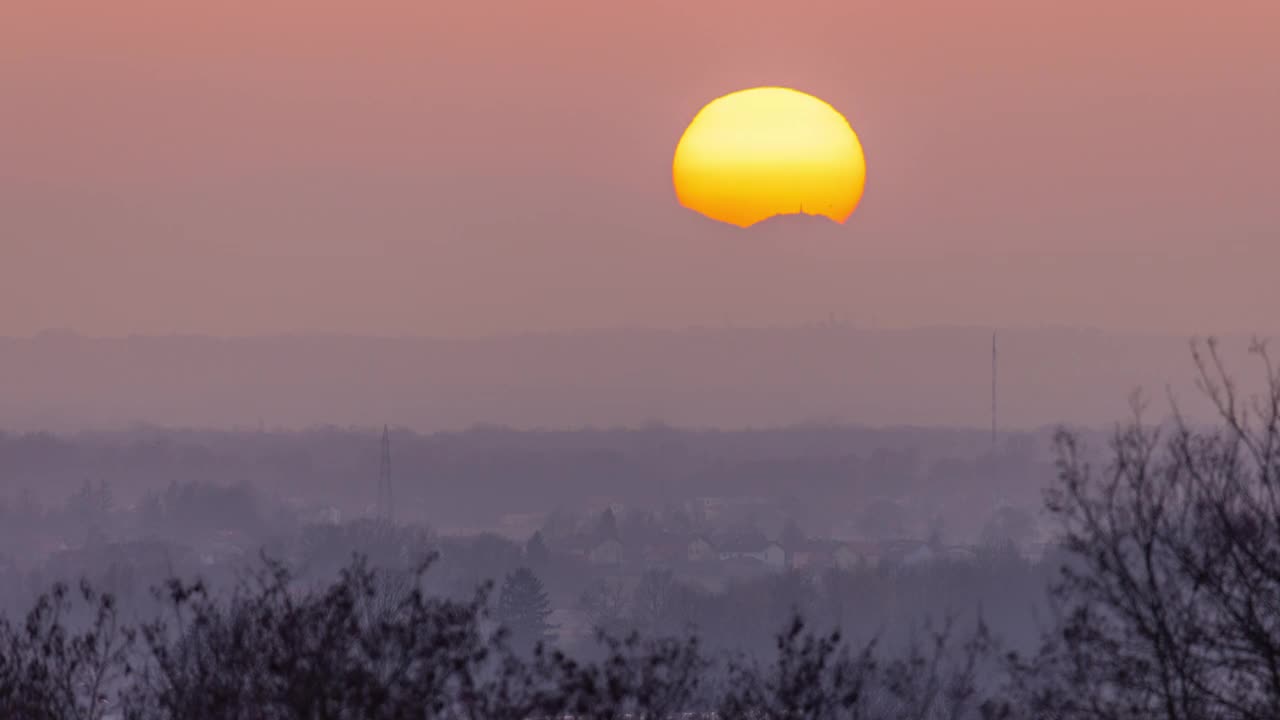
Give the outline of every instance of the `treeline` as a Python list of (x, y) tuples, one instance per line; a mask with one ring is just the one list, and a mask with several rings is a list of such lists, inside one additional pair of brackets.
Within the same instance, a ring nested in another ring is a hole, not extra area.
[[(766, 499), (821, 534), (846, 521), (874, 500), (887, 500), (909, 508), (902, 519), (915, 531), (945, 513), (950, 531), (958, 537), (977, 534), (996, 496), (1018, 505), (1033, 504), (1052, 475), (1045, 434), (1006, 434), (994, 455), (987, 434), (976, 431), (841, 427), (799, 427), (767, 430), (699, 431), (653, 426), (638, 429), (525, 432), (483, 427), (464, 432), (426, 435), (392, 428), (391, 445), (398, 520), (454, 529), (493, 527), (510, 515), (549, 513), (559, 508), (584, 510), (602, 503), (661, 508), (708, 497)], [(219, 432), (160, 430), (74, 435), (0, 434), (0, 512), (54, 511), (86, 484), (109, 488), (115, 509), (133, 508), (173, 484), (242, 485), (253, 488), (264, 502), (290, 507), (304, 515), (332, 506), (345, 518), (369, 515), (380, 462), (378, 430), (324, 428), (301, 432)]]
[(756, 567), (740, 577), (714, 578), (698, 565), (628, 569), (594, 565), (583, 558), (549, 551), (537, 535), (523, 544), (491, 534), (442, 538), (421, 527), (390, 527), (366, 520), (348, 523), (309, 525), (264, 544), (229, 549), (190, 547), (153, 538), (122, 542), (100, 542), (58, 552), (33, 569), (0, 566), (0, 609), (19, 616), (52, 583), (87, 579), (100, 591), (112, 594), (124, 618), (148, 618), (163, 609), (149, 590), (172, 577), (200, 578), (215, 595), (229, 591), (241, 574), (258, 563), (258, 549), (289, 568), (297, 586), (321, 588), (338, 576), (356, 552), (381, 571), (402, 572), (418, 558), (433, 554), (437, 559), (421, 580), (423, 590), (435, 596), (463, 600), (486, 581), (500, 581), (523, 568), (536, 578), (556, 615), (553, 635), (558, 646), (579, 655), (595, 652), (591, 630), (602, 627), (616, 634), (680, 635), (695, 627), (706, 648), (760, 654), (772, 649), (773, 633), (797, 610), (814, 626), (837, 629), (859, 641), (877, 637), (896, 648), (907, 638), (911, 621), (954, 614), (970, 623), (981, 606), (991, 626), (1011, 648), (1034, 647), (1039, 629), (1036, 611), (1045, 612), (1044, 589), (1058, 558), (1052, 553), (1038, 561), (1027, 560), (1010, 545), (982, 545), (971, 559), (946, 559), (909, 567), (863, 564), (851, 568), (823, 567), (776, 571)]
[[(985, 679), (991, 645), (980, 625), (963, 643), (946, 627), (923, 638), (900, 657), (885, 659), (872, 644), (854, 648), (835, 633), (814, 633), (797, 618), (778, 635), (772, 659), (706, 652), (695, 637), (656, 638), (600, 636), (601, 660), (583, 662), (541, 643), (527, 650), (522, 637), (489, 614), (484, 590), (466, 602), (424, 594), (417, 582), (421, 574), (392, 578), (356, 562), (329, 587), (299, 591), (285, 567), (269, 563), (228, 598), (215, 600), (203, 585), (172, 581), (161, 590), (168, 611), (162, 618), (133, 627), (123, 622), (111, 597), (83, 586), (76, 594), (61, 585), (41, 599), (20, 625), (0, 621), (0, 716), (45, 720), (118, 717), (138, 720), (190, 718), (389, 718), (687, 717), (758, 718), (1007, 716), (1007, 704)], [(506, 587), (499, 605), (499, 619), (519, 621)]]

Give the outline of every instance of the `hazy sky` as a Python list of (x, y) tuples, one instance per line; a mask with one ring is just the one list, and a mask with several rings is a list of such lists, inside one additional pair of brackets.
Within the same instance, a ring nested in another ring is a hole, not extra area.
[[(1029, 2), (1025, 0), (822, 0), (818, 2), (418, 0), (220, 2), (9, 0), (0, 5), (0, 334), (24, 334), (55, 326), (96, 334), (174, 331), (231, 334), (300, 330), (449, 335), (596, 326), (799, 323), (837, 314), (868, 326), (1065, 324), (1181, 332), (1278, 329), (1280, 114), (1280, 4), (1273, 0)], [(670, 183), (671, 153), (684, 126), (704, 102), (734, 89), (782, 84), (819, 95), (846, 114), (864, 142), (870, 170), (864, 203), (846, 225), (736, 231), (678, 207)]]

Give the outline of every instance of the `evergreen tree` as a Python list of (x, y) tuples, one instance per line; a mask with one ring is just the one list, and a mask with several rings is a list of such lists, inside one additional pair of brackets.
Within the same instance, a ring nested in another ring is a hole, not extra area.
[(527, 542), (525, 548), (525, 554), (526, 560), (530, 567), (544, 567), (550, 562), (550, 551), (547, 546), (540, 531), (534, 533)]
[(77, 530), (85, 533), (86, 543), (91, 544), (102, 537), (113, 505), (111, 487), (104, 481), (100, 481), (95, 485), (86, 479), (79, 491), (67, 500), (66, 511), (72, 521), (78, 526)]
[(945, 548), (945, 518), (940, 514), (935, 514), (929, 521), (928, 526), (927, 545), (936, 552)]
[(161, 534), (166, 528), (166, 519), (165, 510), (160, 495), (154, 491), (148, 491), (139, 505), (139, 524), (146, 534)]
[(509, 574), (505, 579), (500, 590), (496, 612), (497, 618), (510, 634), (512, 646), (518, 650), (527, 651), (539, 643), (548, 643), (555, 639), (554, 628), (547, 620), (551, 612), (549, 600), (542, 583), (530, 569), (522, 567)]
[(789, 554), (803, 548), (807, 541), (806, 536), (794, 519), (789, 519), (784, 526), (778, 541)]
[(612, 508), (606, 508), (601, 515), (596, 531), (596, 541), (601, 542), (620, 539), (617, 520)]

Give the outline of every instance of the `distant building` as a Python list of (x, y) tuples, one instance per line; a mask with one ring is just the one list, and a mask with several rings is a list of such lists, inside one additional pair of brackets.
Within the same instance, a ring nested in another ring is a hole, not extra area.
[(686, 553), (686, 558), (689, 563), (705, 563), (716, 559), (718, 555), (715, 546), (708, 540), (701, 536), (696, 536), (688, 541)]
[(667, 567), (675, 565), (683, 561), (685, 549), (679, 538), (664, 538), (649, 541), (640, 548), (639, 557), (645, 567)]
[(745, 560), (751, 560), (759, 562), (772, 569), (785, 569), (787, 565), (787, 554), (784, 548), (778, 543), (765, 540), (761, 538), (737, 538), (724, 541), (717, 545), (718, 556), (722, 561)]
[(778, 542), (769, 542), (760, 554), (759, 559), (772, 569), (786, 569), (786, 551)]
[(831, 566), (832, 562), (832, 553), (836, 543), (830, 541), (810, 540), (793, 546), (789, 545), (785, 548), (789, 557), (788, 566), (794, 569), (812, 569)]
[(594, 545), (588, 553), (588, 559), (591, 564), (601, 566), (617, 566), (622, 564), (624, 548), (621, 542), (616, 538), (608, 538)]
[(943, 549), (941, 553), (941, 559), (954, 562), (965, 563), (976, 561), (976, 552), (971, 548), (960, 546), (950, 546)]
[(703, 536), (672, 533), (665, 533), (660, 536), (651, 538), (640, 548), (638, 556), (646, 567), (673, 567), (690, 564), (699, 564), (716, 561), (718, 557), (715, 546)]
[(849, 570), (859, 566), (876, 567), (879, 563), (881, 555), (880, 547), (877, 543), (866, 541), (853, 541), (841, 543), (834, 553), (834, 565), (841, 569)]
[(927, 544), (922, 544), (911, 550), (904, 555), (902, 559), (902, 565), (907, 566), (912, 566), (921, 565), (935, 561), (937, 558), (937, 552)]
[(825, 539), (810, 539), (784, 545), (788, 555), (788, 567), (799, 570), (803, 569), (814, 570), (828, 568), (836, 566), (836, 556), (843, 544), (837, 540)]
[(925, 542), (918, 540), (894, 540), (882, 544), (881, 551), (880, 564), (887, 567), (910, 567), (933, 561), (935, 556), (934, 550)]
[(832, 539), (813, 539), (804, 542), (793, 548), (788, 547), (789, 567), (799, 570), (804, 569), (813, 570), (833, 568), (843, 570), (851, 570), (861, 565), (874, 567), (880, 555), (877, 544), (868, 542), (844, 541)]

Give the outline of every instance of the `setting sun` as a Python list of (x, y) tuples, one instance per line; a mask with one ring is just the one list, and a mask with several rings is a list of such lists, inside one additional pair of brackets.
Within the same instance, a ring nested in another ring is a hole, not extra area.
[(678, 143), (673, 163), (673, 181), (680, 204), (716, 220), (744, 227), (776, 215), (801, 213), (824, 216), (841, 224), (853, 213), (864, 191), (866, 169), (862, 146), (847, 120), (828, 103), (805, 93), (781, 87), (762, 87), (735, 92), (711, 101), (693, 119)]

